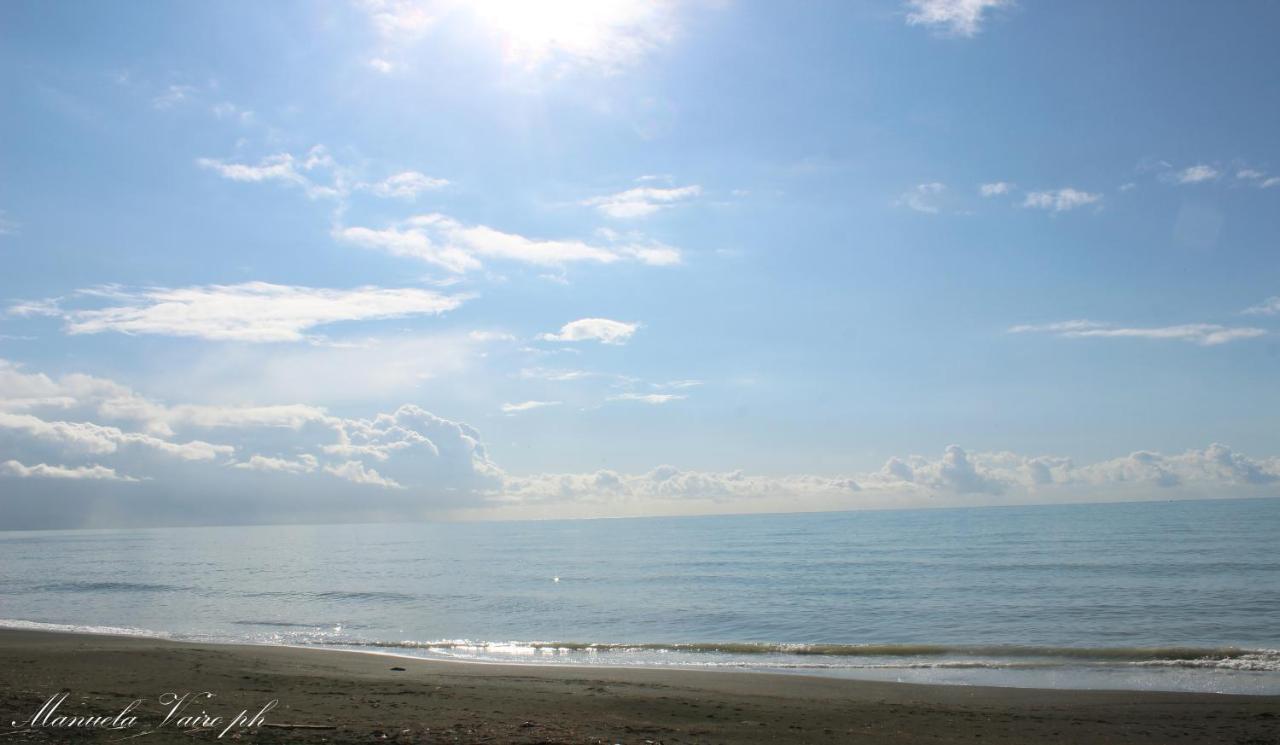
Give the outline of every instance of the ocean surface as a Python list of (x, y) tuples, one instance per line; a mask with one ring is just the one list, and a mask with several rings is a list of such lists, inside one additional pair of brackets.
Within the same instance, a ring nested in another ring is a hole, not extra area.
[(697, 666), (939, 683), (1280, 693), (1280, 499), (548, 522), (241, 527), (0, 533), (0, 625), (154, 635), (180, 639), (317, 646), (438, 658), (547, 664)]

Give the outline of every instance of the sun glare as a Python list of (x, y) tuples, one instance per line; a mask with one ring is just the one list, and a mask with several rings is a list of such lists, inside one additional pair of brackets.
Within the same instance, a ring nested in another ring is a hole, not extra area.
[(531, 68), (558, 56), (582, 62), (612, 66), (640, 54), (668, 36), (664, 4), (631, 0), (546, 0), (534, 3), (523, 0), (478, 0), (469, 6), (482, 23), (500, 36), (507, 59)]

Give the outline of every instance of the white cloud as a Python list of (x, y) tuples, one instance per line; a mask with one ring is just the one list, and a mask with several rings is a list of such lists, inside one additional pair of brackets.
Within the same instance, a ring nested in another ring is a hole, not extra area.
[(519, 373), (519, 377), (523, 379), (537, 379), (555, 382), (567, 382), (592, 377), (596, 374), (587, 371), (570, 369), (524, 368)]
[[(220, 159), (200, 158), (196, 160), (198, 166), (215, 172), (223, 178), (237, 182), (258, 183), (273, 181), (301, 188), (309, 198), (340, 198), (347, 193), (345, 172), (339, 168), (323, 146), (314, 146), (302, 159), (287, 153), (266, 156), (256, 165), (237, 163), (228, 163)], [(308, 174), (320, 170), (330, 171), (330, 183), (326, 185), (318, 184)]]
[(980, 185), (979, 190), (982, 197), (989, 197), (1007, 194), (1011, 192), (1015, 185), (1008, 182), (994, 182)]
[(1009, 333), (1044, 333), (1069, 338), (1138, 338), (1160, 340), (1177, 340), (1190, 342), (1205, 346), (1215, 346), (1238, 340), (1260, 337), (1267, 333), (1264, 329), (1249, 327), (1226, 327), (1215, 324), (1200, 323), (1155, 327), (1120, 327), (1113, 324), (1083, 320), (1074, 320), (1047, 324), (1027, 324), (1012, 326)]
[(590, 198), (582, 201), (583, 205), (595, 207), (598, 211), (607, 216), (622, 219), (643, 217), (673, 205), (693, 198), (701, 194), (701, 186), (691, 186), (667, 188), (651, 187), (638, 187), (610, 195)]
[(471, 340), (483, 343), (492, 342), (515, 341), (516, 337), (512, 334), (503, 331), (481, 330), (470, 331), (468, 336)]
[(1012, 0), (907, 0), (906, 5), (909, 9), (906, 22), (911, 25), (924, 25), (941, 29), (946, 32), (958, 36), (973, 37), (980, 31), (987, 11), (1012, 5)]
[[(51, 309), (46, 312), (62, 317), (70, 334), (91, 334), (112, 331), (130, 334), (151, 334), (251, 342), (300, 341), (305, 332), (315, 327), (338, 322), (401, 318), (418, 315), (436, 315), (459, 307), (465, 298), (414, 288), (361, 287), (345, 290), (278, 285), (262, 282), (250, 282), (234, 285), (212, 285), (183, 288), (153, 288), (135, 291), (114, 290), (83, 293), (91, 296), (100, 295), (119, 304), (103, 308), (76, 310)], [(11, 307), (11, 312), (21, 312), (25, 305)]]
[(1273, 296), (1256, 305), (1250, 307), (1244, 310), (1243, 313), (1253, 315), (1280, 315), (1280, 296)]
[(368, 60), (369, 66), (383, 74), (389, 74), (396, 69), (396, 65), (389, 61), (380, 57), (373, 57)]
[(1236, 176), (1237, 180), (1247, 181), (1259, 188), (1269, 188), (1280, 185), (1280, 177), (1268, 177), (1267, 174), (1256, 169), (1244, 168), (1237, 171)]
[[(752, 475), (737, 471), (702, 471), (666, 466), (631, 474), (609, 471), (520, 475), (506, 473), (490, 460), (479, 433), (464, 423), (448, 420), (410, 404), (366, 419), (335, 417), (303, 404), (273, 404), (217, 410), (205, 404), (159, 405), (113, 381), (75, 374), (54, 378), (0, 363), (0, 449), (7, 454), (1, 466), (8, 515), (37, 515), (49, 494), (37, 486), (40, 479), (61, 479), (60, 493), (83, 496), (112, 515), (141, 519), (162, 514), (168, 521), (225, 520), (229, 505), (245, 510), (244, 518), (397, 520), (432, 515), (495, 517), (706, 513), (1231, 497), (1271, 495), (1280, 480), (1280, 457), (1250, 458), (1220, 444), (1173, 454), (1140, 450), (1121, 457), (1081, 465), (1064, 456), (969, 451), (954, 444), (935, 456), (909, 455), (889, 458), (879, 470), (841, 474)], [(162, 410), (156, 416), (181, 431), (216, 427), (219, 436), (235, 444), (215, 445), (182, 437), (167, 439), (106, 424), (49, 417), (44, 412), (98, 411), (105, 419), (138, 417), (139, 400)], [(103, 489), (104, 482), (143, 476), (124, 497)], [(111, 397), (135, 403), (112, 410), (103, 406)], [(58, 521), (92, 519), (57, 509)], [(259, 454), (232, 461), (232, 452)], [(14, 412), (14, 406), (38, 413)]]
[(1056, 190), (1029, 192), (1023, 203), (1024, 207), (1043, 209), (1059, 212), (1068, 211), (1086, 205), (1098, 203), (1102, 198), (1102, 194), (1080, 191), (1069, 187)]
[(393, 479), (386, 478), (373, 469), (365, 466), (362, 462), (351, 460), (337, 465), (324, 467), (325, 472), (357, 484), (370, 485), (393, 489), (404, 489), (404, 487)]
[(900, 196), (897, 203), (910, 208), (916, 211), (928, 214), (937, 214), (939, 210), (935, 203), (934, 197), (946, 191), (946, 186), (939, 182), (921, 183), (909, 191)]
[(27, 466), (15, 460), (8, 460), (0, 464), (0, 475), (7, 475), (22, 478), (49, 478), (60, 479), (124, 481), (137, 482), (139, 479), (119, 474), (113, 469), (97, 465), (68, 467), (41, 463), (31, 466)]
[(629, 323), (600, 318), (584, 318), (565, 324), (558, 333), (543, 333), (539, 338), (549, 341), (569, 342), (588, 341), (598, 341), (604, 344), (620, 345), (627, 342), (639, 327), (639, 323)]
[(258, 455), (254, 454), (248, 461), (240, 462), (233, 464), (233, 468), (258, 471), (301, 474), (315, 471), (319, 465), (318, 460), (313, 454), (303, 454), (294, 460)]
[(481, 259), (507, 260), (540, 266), (560, 266), (576, 262), (613, 263), (627, 258), (650, 265), (667, 265), (679, 262), (679, 251), (666, 246), (640, 243), (606, 247), (591, 245), (578, 240), (557, 240), (535, 239), (481, 225), (468, 226), (442, 214), (427, 214), (414, 217), (385, 229), (358, 227), (337, 228), (334, 233), (336, 238), (365, 248), (381, 250), (396, 256), (415, 258), (457, 273), (481, 268)]
[(229, 455), (234, 452), (234, 447), (195, 440), (183, 443), (172, 442), (148, 434), (124, 431), (116, 427), (97, 424), (92, 422), (48, 421), (34, 415), (0, 412), (0, 430), (9, 430), (37, 439), (55, 443), (81, 452), (98, 455), (115, 453), (122, 447), (138, 446), (185, 460), (195, 461), (212, 460), (221, 455)]
[(641, 394), (628, 392), (609, 397), (609, 400), (616, 401), (632, 401), (644, 403), (652, 405), (659, 405), (669, 403), (675, 401), (688, 399), (686, 395), (672, 394)]
[(506, 403), (501, 406), (502, 413), (512, 414), (523, 412), (546, 407), (562, 405), (562, 401), (547, 401), (530, 400), (518, 403)]
[(447, 186), (450, 182), (446, 179), (430, 177), (416, 171), (404, 171), (393, 175), (382, 181), (368, 186), (371, 191), (377, 195), (386, 198), (414, 199), (423, 192), (431, 190), (437, 190)]
[(1203, 164), (1199, 164), (1187, 168), (1177, 173), (1174, 179), (1180, 184), (1192, 184), (1215, 180), (1220, 176), (1219, 171), (1211, 166)]

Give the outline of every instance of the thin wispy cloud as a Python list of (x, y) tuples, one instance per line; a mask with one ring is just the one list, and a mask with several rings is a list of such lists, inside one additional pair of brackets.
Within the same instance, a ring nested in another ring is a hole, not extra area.
[(1256, 169), (1248, 168), (1244, 168), (1237, 171), (1235, 175), (1238, 180), (1246, 182), (1256, 187), (1265, 189), (1280, 186), (1280, 176), (1270, 176), (1266, 173)]
[(502, 413), (511, 414), (520, 413), (537, 409), (561, 405), (562, 401), (550, 401), (529, 400), (517, 403), (506, 403), (501, 406)]
[(34, 308), (29, 304), (14, 305), (9, 312), (25, 315), (45, 315), (61, 317), (69, 334), (94, 334), (106, 332), (191, 337), (221, 341), (264, 342), (304, 341), (306, 332), (319, 326), (346, 321), (363, 321), (440, 314), (458, 307), (467, 299), (415, 288), (362, 287), (351, 289), (329, 289), (250, 282), (234, 285), (211, 285), (182, 288), (114, 289), (82, 293), (92, 299), (98, 297), (114, 303), (106, 307), (86, 309), (63, 309), (59, 303), (46, 302)]
[(1174, 179), (1177, 183), (1186, 185), (1202, 183), (1215, 180), (1219, 178), (1220, 172), (1215, 168), (1209, 165), (1203, 164), (1199, 164), (1184, 169), (1175, 174)]
[(660, 405), (687, 399), (687, 395), (675, 394), (664, 394), (652, 393), (648, 394), (632, 393), (628, 392), (608, 397), (612, 401), (622, 401), (637, 402), (652, 405)]
[(1280, 315), (1280, 296), (1274, 296), (1244, 310), (1243, 313), (1251, 315)]
[(309, 174), (322, 169), (334, 169), (335, 162), (323, 146), (315, 146), (302, 157), (296, 157), (288, 153), (280, 153), (264, 157), (257, 164), (235, 163), (213, 158), (199, 158), (196, 162), (199, 167), (215, 172), (223, 178), (233, 181), (248, 183), (277, 182), (302, 189), (309, 198), (336, 198), (344, 195), (345, 189), (339, 178), (329, 185), (317, 183)]
[(982, 197), (990, 197), (1008, 194), (1014, 189), (1014, 184), (1001, 181), (981, 184), (979, 188), (979, 192)]
[(608, 195), (590, 198), (582, 201), (583, 205), (593, 207), (606, 216), (621, 219), (632, 219), (650, 215), (658, 211), (689, 200), (701, 194), (701, 187), (696, 185), (668, 188), (654, 187), (639, 187)]
[(1023, 207), (1060, 212), (1069, 211), (1080, 207), (1099, 203), (1102, 198), (1101, 194), (1082, 191), (1069, 187), (1055, 190), (1028, 192), (1023, 202)]
[(70, 467), (40, 463), (30, 466), (25, 465), (15, 460), (8, 460), (0, 464), (0, 474), (22, 478), (69, 479), (78, 480), (99, 480), (137, 482), (139, 479), (117, 473), (114, 469), (98, 465), (78, 466)]
[(929, 182), (917, 185), (899, 197), (897, 204), (925, 214), (937, 214), (940, 210), (936, 203), (936, 197), (946, 191), (946, 185), (940, 182)]
[(448, 186), (450, 182), (446, 179), (431, 177), (416, 171), (403, 171), (378, 182), (366, 186), (372, 193), (385, 198), (396, 198), (412, 200), (422, 193), (428, 191), (437, 190)]
[(928, 26), (946, 34), (963, 37), (973, 37), (980, 32), (989, 11), (1011, 6), (1014, 0), (907, 0), (906, 5), (908, 12), (906, 18), (908, 24)]
[(1046, 324), (1027, 324), (1010, 327), (1008, 333), (1023, 334), (1047, 334), (1064, 338), (1094, 338), (1168, 340), (1184, 341), (1204, 346), (1216, 346), (1236, 341), (1260, 337), (1268, 333), (1263, 329), (1252, 327), (1226, 327), (1221, 325), (1202, 323), (1152, 327), (1124, 327), (1109, 323), (1081, 320), (1073, 320)]
[(357, 226), (335, 228), (334, 235), (337, 239), (360, 247), (385, 251), (393, 255), (418, 259), (456, 273), (462, 273), (482, 268), (482, 259), (505, 260), (541, 266), (559, 266), (580, 262), (607, 264), (627, 260), (654, 266), (663, 266), (679, 263), (680, 251), (668, 246), (639, 243), (616, 245), (593, 245), (577, 239), (546, 239), (532, 238), (482, 225), (467, 225), (443, 214), (426, 214), (413, 217), (386, 228), (372, 228)]
[(639, 323), (630, 323), (601, 318), (584, 318), (565, 324), (558, 333), (547, 333), (540, 336), (541, 340), (563, 342), (597, 341), (603, 344), (616, 345), (625, 344), (639, 328)]

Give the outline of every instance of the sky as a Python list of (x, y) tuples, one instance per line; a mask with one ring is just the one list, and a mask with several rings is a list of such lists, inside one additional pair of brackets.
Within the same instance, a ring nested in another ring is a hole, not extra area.
[(1280, 6), (1266, 2), (1044, 2), (1040, 0), (875, 0), (789, 4), (741, 1), (515, 0), (330, 0), (326, 2), (4, 2), (0, 17), (0, 528), (627, 516), (1266, 496), (1280, 495), (1280, 261), (1280, 100), (1274, 93)]

